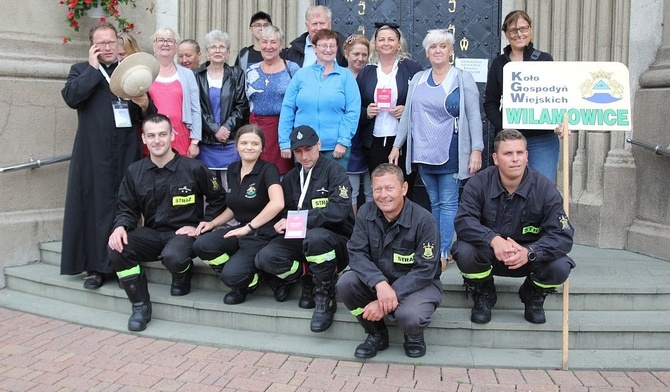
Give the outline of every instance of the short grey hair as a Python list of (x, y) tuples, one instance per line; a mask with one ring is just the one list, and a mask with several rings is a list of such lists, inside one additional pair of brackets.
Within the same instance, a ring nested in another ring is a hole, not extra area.
[(308, 7), (308, 8), (305, 15), (305, 21), (308, 22), (311, 15), (316, 14), (325, 14), (328, 20), (332, 22), (332, 11), (328, 7), (320, 5), (315, 5), (317, 6), (312, 6)]
[(228, 50), (229, 52), (230, 50), (231, 43), (229, 35), (225, 32), (221, 32), (223, 31), (217, 29), (213, 30), (206, 34), (204, 41), (205, 48), (208, 49), (214, 41), (222, 41)]
[(276, 26), (272, 25), (270, 25), (262, 30), (259, 36), (260, 39), (270, 39), (276, 34), (280, 42), (280, 44), (283, 48), (285, 36), (282, 30), (282, 29)]
[(180, 43), (180, 38), (179, 34), (175, 31), (169, 28), (165, 27), (162, 28), (160, 28), (154, 32), (154, 33), (150, 38), (153, 43), (157, 38), (166, 38), (170, 37), (174, 39), (175, 39), (176, 43)]
[(453, 34), (446, 29), (432, 29), (428, 30), (427, 34), (423, 41), (422, 46), (427, 53), (429, 47), (435, 44), (443, 42), (447, 42), (453, 47), (455, 44), (455, 39)]

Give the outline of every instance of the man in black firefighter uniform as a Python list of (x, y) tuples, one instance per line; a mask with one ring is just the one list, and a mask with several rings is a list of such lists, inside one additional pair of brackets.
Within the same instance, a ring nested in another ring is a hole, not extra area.
[(284, 216), (275, 226), (275, 230), (284, 236), (275, 238), (256, 255), (256, 268), (275, 275), (288, 283), (301, 279), (303, 290), (299, 303), (300, 308), (315, 308), (310, 324), (311, 332), (323, 332), (331, 326), (336, 307), (335, 296), (337, 273), (348, 265), (348, 258), (346, 244), (353, 230), (354, 218), (350, 195), (351, 186), (344, 168), (337, 163), (324, 157), (320, 153), (321, 142), (314, 129), (308, 126), (299, 126), (293, 130), (290, 136), (291, 148), (299, 165), (287, 173), (282, 182), (285, 203)]
[(491, 321), (491, 310), (497, 299), (493, 275), (526, 278), (519, 290), (519, 296), (525, 307), (524, 317), (527, 321), (537, 324), (546, 323), (546, 318), (543, 306), (546, 295), (565, 282), (575, 264), (568, 254), (572, 247), (574, 233), (562, 206), (563, 200), (555, 185), (541, 174), (527, 167), (528, 155), (525, 137), (517, 130), (504, 130), (495, 137), (493, 158), (495, 165), (476, 174), (465, 185), (454, 224), (458, 240), (452, 246), (451, 251), (468, 287), (473, 289), (474, 305), (471, 314), (471, 322), (483, 324)]
[[(199, 161), (182, 156), (170, 147), (175, 136), (170, 121), (166, 116), (159, 114), (144, 120), (142, 138), (149, 150), (151, 156), (130, 165), (120, 187), (114, 230), (108, 240), (110, 260), (132, 305), (132, 314), (128, 322), (128, 329), (132, 331), (143, 331), (151, 318), (151, 306), (146, 277), (138, 262), (160, 260), (172, 274), (171, 296), (181, 296), (189, 293), (192, 273), (192, 245), (195, 239), (193, 235), (199, 222), (212, 220), (225, 209), (225, 193), (214, 175)], [(144, 219), (144, 226), (137, 227), (141, 215)], [(203, 205), (206, 196), (207, 206)]]
[(388, 163), (377, 167), (371, 175), (374, 203), (366, 203), (358, 213), (352, 237), (348, 244), (351, 271), (344, 273), (336, 285), (343, 303), (357, 319), (368, 335), (367, 339), (356, 348), (354, 355), (358, 358), (371, 358), (389, 346), (388, 331), (384, 320), (384, 316), (395, 322), (404, 333), (404, 350), (408, 357), (421, 357), (427, 352), (423, 333), (430, 323), (433, 313), (442, 300), (442, 285), (440, 279), (440, 236), (434, 219), (431, 213), (406, 198), (408, 185), (400, 168)]

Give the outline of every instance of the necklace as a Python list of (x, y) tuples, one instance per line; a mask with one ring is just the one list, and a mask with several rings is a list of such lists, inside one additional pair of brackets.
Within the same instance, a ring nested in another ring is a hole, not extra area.
[(261, 65), (261, 69), (265, 75), (265, 81), (264, 79), (265, 86), (269, 86), (271, 76), (278, 72), (282, 68), (283, 64), (282, 62), (277, 62), (274, 64), (269, 65), (266, 63), (262, 63)]

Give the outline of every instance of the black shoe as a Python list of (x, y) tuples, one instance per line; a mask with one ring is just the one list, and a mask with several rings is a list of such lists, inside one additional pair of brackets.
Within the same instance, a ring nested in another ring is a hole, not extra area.
[(497, 300), (497, 295), (494, 282), (492, 277), (481, 280), (465, 279), (466, 286), (473, 290), (472, 296), (474, 304), (471, 313), (471, 322), (479, 324), (485, 324), (491, 321), (491, 311)]
[(314, 284), (310, 275), (304, 275), (300, 280), (301, 285), (302, 289), (301, 296), (299, 300), (298, 306), (303, 309), (311, 309), (315, 308), (314, 295)]
[(403, 345), (405, 352), (406, 356), (412, 358), (416, 358), (424, 356), (426, 352), (426, 346), (423, 333), (414, 335), (404, 334), (405, 341)]
[(283, 281), (277, 282), (277, 286), (274, 289), (275, 300), (277, 300), (277, 302), (283, 302), (287, 300), (288, 296), (291, 292), (291, 284), (282, 280)]
[(367, 359), (375, 357), (379, 351), (383, 351), (389, 347), (389, 339), (388, 335), (376, 334), (371, 334), (367, 336), (365, 341), (357, 346), (354, 355), (356, 358)]
[(224, 297), (223, 301), (225, 304), (232, 305), (239, 304), (245, 302), (248, 293), (246, 289), (234, 289), (228, 293)]
[(128, 321), (128, 331), (141, 331), (145, 330), (149, 321), (151, 321), (151, 304), (138, 304), (140, 305), (133, 304), (132, 313)]
[(185, 272), (172, 274), (172, 282), (170, 292), (171, 296), (183, 296), (189, 294), (191, 289), (191, 278), (193, 274), (193, 265), (194, 264), (190, 263), (188, 268)]
[(87, 289), (96, 289), (101, 288), (104, 282), (104, 274), (97, 272), (90, 272), (84, 279), (83, 287)]
[(552, 289), (544, 289), (534, 284), (530, 278), (526, 278), (519, 290), (519, 297), (525, 306), (524, 314), (524, 318), (528, 321), (535, 324), (542, 324), (546, 323), (546, 318), (543, 306), (546, 295), (550, 292), (556, 291)]

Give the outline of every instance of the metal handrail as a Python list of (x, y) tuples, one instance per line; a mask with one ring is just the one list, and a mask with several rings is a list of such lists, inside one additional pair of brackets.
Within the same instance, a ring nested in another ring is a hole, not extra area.
[(639, 146), (652, 150), (657, 154), (661, 155), (670, 156), (670, 149), (665, 148), (659, 145), (654, 145), (650, 143), (634, 140), (630, 138), (626, 138), (626, 142)]
[(31, 158), (28, 162), (11, 166), (0, 168), (0, 172), (6, 172), (27, 169), (39, 168), (39, 167), (51, 164), (70, 160), (72, 155), (64, 155), (56, 157), (49, 158), (36, 160)]

